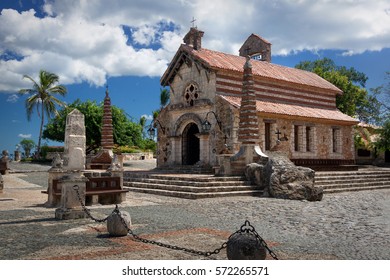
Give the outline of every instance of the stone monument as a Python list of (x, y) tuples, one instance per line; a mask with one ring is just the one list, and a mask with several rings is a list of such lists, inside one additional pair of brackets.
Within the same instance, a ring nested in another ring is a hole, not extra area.
[[(86, 139), (85, 132), (84, 115), (76, 109), (75, 109), (67, 116), (65, 134), (65, 146), (63, 162), (56, 157), (53, 163), (52, 171), (61, 177), (57, 179), (57, 188), (61, 190), (61, 196), (60, 207), (55, 210), (55, 217), (58, 219), (70, 219), (85, 218), (86, 215), (81, 206), (80, 199), (85, 202), (86, 182), (88, 180), (83, 174), (85, 167), (85, 155)], [(74, 186), (76, 186), (77, 193)]]
[(3, 175), (8, 174), (9, 170), (9, 165), (8, 167), (9, 161), (8, 151), (3, 149), (2, 153), (2, 157), (0, 159), (0, 173)]
[(256, 106), (256, 96), (254, 87), (254, 83), (252, 71), (252, 65), (250, 61), (250, 57), (248, 56), (244, 65), (243, 83), (242, 94), (242, 99), (240, 109), (240, 117), (238, 135), (238, 140), (240, 143), (240, 150), (234, 155), (228, 158), (225, 158), (221, 164), (220, 173), (219, 175), (241, 175), (245, 172), (246, 165), (255, 162), (265, 162), (268, 160), (268, 156), (263, 153), (259, 145), (259, 130)]
[(113, 159), (113, 153), (112, 149), (114, 146), (113, 133), (112, 116), (111, 105), (111, 101), (109, 96), (108, 87), (106, 89), (106, 95), (104, 101), (102, 126), (101, 141), (101, 149), (95, 156), (91, 158), (90, 162), (88, 164), (88, 169), (106, 169), (110, 166)]

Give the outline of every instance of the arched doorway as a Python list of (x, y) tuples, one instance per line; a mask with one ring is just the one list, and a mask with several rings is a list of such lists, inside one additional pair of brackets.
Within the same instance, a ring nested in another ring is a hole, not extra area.
[(182, 164), (185, 165), (193, 165), (197, 163), (199, 161), (200, 157), (200, 143), (199, 138), (195, 135), (200, 132), (199, 131), (198, 126), (194, 123), (189, 123), (185, 128), (182, 134)]

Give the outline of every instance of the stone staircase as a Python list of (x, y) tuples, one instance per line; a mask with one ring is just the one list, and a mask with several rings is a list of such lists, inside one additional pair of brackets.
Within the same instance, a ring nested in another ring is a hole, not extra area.
[[(171, 167), (173, 168), (161, 170), (156, 169), (151, 171), (142, 172), (128, 171), (124, 171), (124, 188), (131, 191), (191, 199), (230, 196), (241, 196), (246, 195), (261, 196), (264, 192), (256, 186), (255, 186), (241, 176), (215, 177), (210, 170), (205, 170), (201, 168)], [(331, 193), (383, 189), (390, 189), (390, 168), (363, 168), (357, 171), (325, 171), (321, 172), (317, 171), (315, 177), (315, 185), (324, 187), (324, 193)]]
[(192, 199), (227, 196), (238, 196), (249, 195), (258, 196), (262, 195), (263, 191), (252, 185), (242, 177), (238, 176), (234, 177), (216, 177), (211, 174), (189, 174), (181, 173), (175, 174), (153, 173), (140, 173), (124, 172), (124, 188), (134, 192), (139, 192)]
[(315, 179), (315, 185), (324, 187), (324, 193), (333, 193), (339, 192), (360, 191), (366, 190), (385, 189), (390, 189), (390, 169), (381, 169), (377, 168), (373, 169), (365, 169), (363, 168), (358, 171), (347, 171), (339, 172), (335, 171), (331, 172), (316, 172)]

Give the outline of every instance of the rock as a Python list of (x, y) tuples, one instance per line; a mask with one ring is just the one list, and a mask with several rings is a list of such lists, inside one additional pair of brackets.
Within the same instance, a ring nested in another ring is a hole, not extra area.
[(131, 218), (129, 213), (125, 211), (120, 211), (120, 215), (116, 213), (112, 213), (108, 218), (107, 221), (107, 229), (110, 235), (113, 236), (119, 237), (120, 236), (125, 236), (129, 233), (128, 232), (127, 228), (124, 226), (123, 221), (124, 221), (129, 229), (131, 226)]
[(264, 179), (263, 183), (272, 197), (279, 198), (297, 200), (320, 201), (323, 196), (323, 189), (320, 187), (316, 187), (314, 181), (315, 173), (313, 169), (296, 166), (285, 156), (279, 154), (275, 154), (270, 157), (268, 162), (263, 168)]
[(4, 185), (3, 179), (1, 173), (0, 176), (0, 193), (4, 192), (3, 191)]
[(245, 177), (254, 185), (261, 186), (259, 187), (263, 186), (263, 182), (262, 184), (263, 178), (263, 170), (264, 166), (260, 164), (256, 163), (251, 163), (247, 165), (244, 172), (245, 172)]
[(227, 256), (229, 260), (265, 260), (266, 256), (266, 249), (261, 244), (260, 240), (257, 239), (255, 235), (249, 232), (239, 232), (232, 235), (229, 239), (227, 243)]

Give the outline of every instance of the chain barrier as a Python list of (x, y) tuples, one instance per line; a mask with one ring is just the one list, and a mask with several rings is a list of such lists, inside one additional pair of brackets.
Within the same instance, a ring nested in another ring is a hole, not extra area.
[[(75, 185), (73, 188), (76, 192), (78, 198), (83, 210), (87, 215), (90, 218), (96, 222), (106, 222), (109, 217), (113, 214), (117, 214), (120, 218), (123, 225), (129, 234), (136, 240), (143, 243), (150, 244), (178, 251), (181, 251), (194, 254), (196, 255), (208, 257), (215, 254), (219, 254), (222, 250), (226, 248), (228, 241), (226, 241), (219, 247), (212, 251), (202, 251), (163, 243), (158, 241), (146, 239), (141, 237), (133, 232), (128, 226), (121, 214), (117, 204), (115, 208), (110, 215), (103, 219), (98, 219), (93, 217), (89, 209), (85, 205), (83, 201), (79, 192), (79, 186)], [(245, 232), (249, 233), (250, 231), (260, 242), (261, 246), (263, 246), (274, 259), (278, 260), (276, 255), (268, 246), (264, 239), (257, 233), (255, 229), (247, 219), (244, 224), (240, 228), (240, 229), (233, 233), (229, 236), (228, 240), (235, 234)]]

